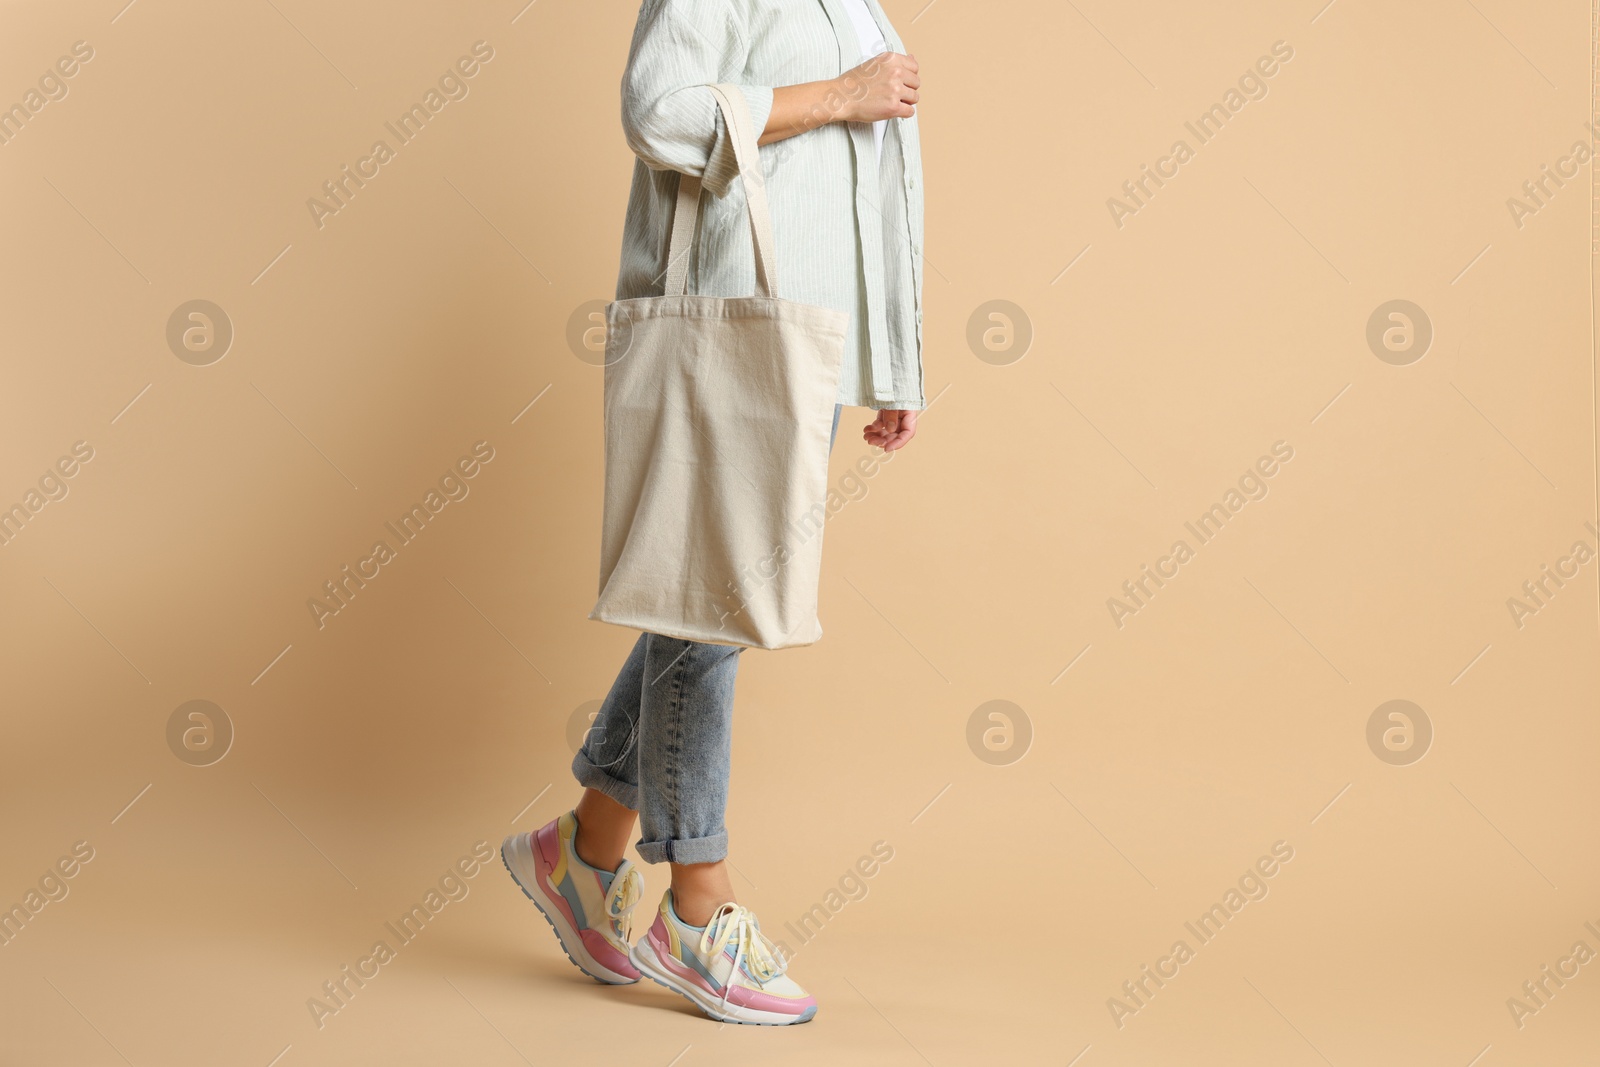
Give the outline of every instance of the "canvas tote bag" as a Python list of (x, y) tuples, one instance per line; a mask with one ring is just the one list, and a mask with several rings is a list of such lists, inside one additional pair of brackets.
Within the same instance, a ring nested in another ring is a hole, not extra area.
[(721, 298), (684, 293), (699, 211), (701, 180), (681, 174), (670, 240), (664, 296), (617, 300), (608, 305), (604, 397), (605, 479), (599, 599), (589, 618), (682, 639), (772, 649), (815, 643), (822, 635), (817, 609), (831, 427), (848, 314), (780, 298), (773, 236), (755, 130), (742, 93), (730, 84), (711, 86), (735, 150), (754, 248), (755, 295)]

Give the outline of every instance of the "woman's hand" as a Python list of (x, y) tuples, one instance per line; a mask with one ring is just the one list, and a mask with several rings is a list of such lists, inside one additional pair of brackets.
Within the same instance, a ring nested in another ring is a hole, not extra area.
[(885, 52), (842, 74), (835, 80), (845, 102), (836, 117), (841, 121), (872, 122), (897, 117), (904, 118), (914, 116), (920, 88), (919, 68), (914, 56)]
[(872, 122), (893, 117), (912, 117), (919, 99), (920, 77), (914, 56), (885, 52), (833, 79), (773, 88), (773, 105), (757, 144), (765, 145), (789, 138), (835, 121)]
[(876, 420), (864, 428), (863, 438), (867, 444), (880, 447), (887, 451), (894, 451), (904, 446), (915, 436), (918, 410), (884, 409), (878, 411)]

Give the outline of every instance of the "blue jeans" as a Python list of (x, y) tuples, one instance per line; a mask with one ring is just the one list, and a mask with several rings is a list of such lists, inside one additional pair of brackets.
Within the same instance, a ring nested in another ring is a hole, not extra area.
[[(626, 660), (571, 766), (577, 781), (640, 813), (641, 837), (636, 849), (645, 862), (704, 863), (725, 859), (729, 849), (724, 820), (731, 760), (731, 733), (735, 680), (741, 647), (697, 642), (642, 632)], [(836, 404), (830, 443), (836, 438), (842, 407)]]

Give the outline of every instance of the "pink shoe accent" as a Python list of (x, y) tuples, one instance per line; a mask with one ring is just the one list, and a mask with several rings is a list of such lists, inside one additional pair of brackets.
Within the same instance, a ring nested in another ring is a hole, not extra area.
[(815, 998), (809, 995), (800, 999), (785, 998), (735, 985), (728, 998), (729, 1003), (752, 1009), (776, 1013), (799, 1015), (818, 1004)]
[(547, 876), (557, 863), (560, 853), (558, 821), (552, 821), (533, 834), (534, 851), (539, 863), (541, 876)]
[(615, 972), (623, 974), (636, 974), (637, 970), (627, 954), (619, 951), (598, 932), (592, 929), (584, 929), (578, 932), (585, 947), (597, 962)]
[(561, 848), (556, 821), (553, 821), (533, 834), (532, 842), (536, 871), (536, 887), (546, 901), (558, 909), (569, 924), (576, 930), (579, 925), (569, 903), (561, 893), (552, 889), (550, 883), (550, 876)]
[(720, 991), (712, 987), (698, 972), (684, 964), (671, 953), (669, 945), (665, 938), (655, 938), (656, 930), (652, 928), (651, 935), (656, 955), (663, 965), (676, 976), (715, 996), (720, 996)]

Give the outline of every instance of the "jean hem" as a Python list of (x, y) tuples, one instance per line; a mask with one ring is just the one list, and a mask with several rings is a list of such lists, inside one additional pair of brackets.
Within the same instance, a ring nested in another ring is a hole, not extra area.
[(614, 777), (590, 761), (581, 749), (575, 756), (572, 765), (572, 771), (580, 786), (594, 789), (627, 808), (636, 812), (639, 808), (639, 789), (637, 785), (628, 783)]
[(662, 863), (693, 864), (717, 862), (727, 858), (729, 839), (726, 831), (711, 836), (688, 839), (672, 839), (661, 841), (641, 841), (636, 844), (638, 855), (647, 863)]

